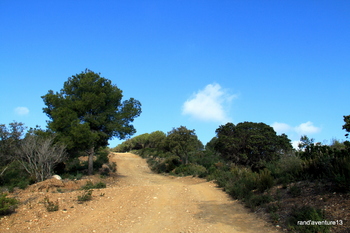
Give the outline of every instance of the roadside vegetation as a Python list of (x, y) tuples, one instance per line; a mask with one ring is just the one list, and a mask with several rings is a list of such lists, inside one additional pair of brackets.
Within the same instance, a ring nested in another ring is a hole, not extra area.
[[(284, 203), (284, 201), (298, 198), (302, 199), (306, 195), (310, 196), (321, 193), (325, 199), (331, 195), (338, 193), (348, 198), (350, 190), (350, 142), (334, 140), (328, 145), (316, 143), (305, 135), (301, 137), (298, 149), (294, 149), (286, 135), (277, 135), (273, 128), (263, 123), (243, 122), (236, 125), (229, 123), (219, 126), (213, 139), (204, 146), (198, 139), (194, 130), (190, 130), (183, 126), (173, 129), (166, 134), (160, 131), (140, 135), (125, 141), (113, 150), (117, 152), (127, 152), (131, 151), (146, 159), (151, 169), (157, 173), (165, 173), (178, 176), (195, 176), (215, 181), (226, 192), (234, 198), (240, 200), (248, 207), (255, 211), (264, 211), (268, 213), (272, 222), (296, 232), (330, 232), (331, 225), (298, 225), (298, 221), (320, 221), (337, 219), (332, 213), (300, 201), (295, 201), (292, 205)], [(343, 129), (349, 132), (350, 128), (349, 116), (345, 116)], [(347, 226), (341, 225), (342, 229)]]
[[(109, 139), (116, 137), (120, 139), (128, 138), (136, 132), (132, 124), (133, 120), (141, 114), (141, 103), (133, 98), (122, 101), (122, 91), (109, 80), (90, 70), (86, 70), (67, 79), (59, 93), (49, 90), (46, 95), (41, 96), (46, 107), (42, 109), (49, 119), (46, 129), (38, 127), (28, 129), (22, 122), (13, 122), (7, 125), (0, 123), (0, 216), (12, 213), (19, 203), (14, 199), (7, 196), (17, 188), (24, 189), (29, 185), (46, 180), (56, 174), (63, 178), (80, 180), (83, 176), (97, 173), (104, 177), (116, 171), (117, 167), (115, 163), (110, 163), (108, 157), (109, 151), (107, 147)], [(79, 201), (84, 201), (91, 198), (91, 189), (105, 187), (104, 183), (88, 184), (84, 187), (87, 191), (81, 196)], [(58, 211), (58, 203), (46, 199), (44, 203), (49, 211)]]
[[(298, 149), (292, 148), (291, 142), (285, 134), (277, 135), (273, 128), (264, 123), (244, 122), (236, 124), (228, 123), (217, 128), (215, 137), (205, 145), (198, 139), (194, 129), (188, 129), (184, 126), (174, 128), (166, 134), (160, 130), (130, 138), (136, 131), (132, 123), (141, 113), (141, 102), (132, 98), (122, 101), (122, 91), (109, 80), (90, 70), (86, 70), (67, 79), (59, 93), (49, 90), (47, 94), (42, 96), (45, 106), (43, 110), (49, 119), (46, 129), (38, 127), (28, 129), (23, 123), (15, 121), (6, 125), (0, 123), (0, 216), (12, 213), (20, 203), (9, 195), (17, 188), (24, 189), (29, 185), (46, 180), (56, 174), (63, 178), (80, 180), (84, 175), (100, 174), (103, 178), (118, 169), (115, 163), (109, 163), (108, 140), (112, 138), (128, 139), (112, 150), (119, 152), (133, 152), (146, 159), (153, 172), (181, 176), (195, 176), (216, 182), (225, 192), (242, 202), (254, 211), (266, 211), (274, 223), (298, 232), (328, 232), (332, 228), (327, 225), (298, 225), (298, 221), (309, 221), (339, 220), (335, 214), (323, 208), (322, 203), (330, 199), (334, 199), (334, 195), (347, 201), (350, 195), (350, 141), (333, 140), (329, 145), (317, 143), (306, 135), (302, 136)], [(104, 183), (87, 183), (83, 188), (83, 192), (78, 201), (83, 202), (91, 199), (92, 189), (105, 187)], [(45, 204), (48, 211), (57, 211), (59, 207), (57, 202), (45, 199)], [(350, 116), (344, 116), (344, 129), (348, 138), (350, 130)], [(316, 200), (309, 201), (312, 195), (317, 195), (319, 204), (315, 206)], [(342, 225), (343, 229), (350, 231), (350, 227)]]

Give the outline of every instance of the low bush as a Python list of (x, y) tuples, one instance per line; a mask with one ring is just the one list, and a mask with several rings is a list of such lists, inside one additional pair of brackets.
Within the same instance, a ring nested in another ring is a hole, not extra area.
[(151, 167), (151, 170), (158, 173), (168, 173), (172, 171), (176, 168), (181, 165), (180, 158), (177, 156), (173, 155), (165, 158), (149, 158), (147, 161)]
[[(310, 206), (302, 206), (304, 207), (294, 208), (288, 221), (289, 228), (298, 232), (309, 233), (326, 233), (330, 232), (330, 226), (326, 224), (312, 224), (312, 221), (316, 222), (317, 221), (324, 221), (325, 219), (324, 214), (320, 209), (316, 209)], [(308, 223), (309, 219), (311, 221)]]
[(207, 171), (205, 167), (201, 165), (195, 164), (188, 164), (186, 165), (182, 165), (174, 169), (173, 174), (185, 176), (191, 175), (194, 176), (203, 177), (206, 175)]
[(80, 188), (83, 190), (97, 189), (106, 188), (106, 184), (103, 182), (99, 182), (95, 184), (92, 183), (94, 182), (88, 181), (87, 181), (85, 185), (82, 187)]
[(93, 190), (91, 189), (87, 190), (84, 190), (84, 191), (81, 196), (78, 196), (77, 199), (79, 203), (82, 203), (88, 201), (92, 199), (92, 194)]
[(272, 176), (276, 179), (277, 179), (277, 183), (282, 184), (288, 184), (288, 183), (296, 181), (300, 179), (300, 175), (302, 171), (303, 167), (303, 160), (298, 157), (292, 154), (282, 155), (281, 158), (277, 161), (272, 162), (265, 164), (266, 168), (270, 171)]
[(288, 193), (293, 197), (297, 197), (301, 195), (301, 187), (298, 186), (294, 184), (295, 185), (290, 186), (289, 189)]
[(86, 173), (86, 172), (88, 168), (88, 162), (86, 161), (80, 161), (79, 158), (75, 158), (77, 157), (70, 159), (66, 164), (65, 171), (70, 174)]
[(107, 148), (100, 148), (96, 153), (96, 159), (93, 164), (94, 169), (96, 170), (100, 169), (103, 165), (104, 164), (108, 164), (109, 162), (109, 157), (108, 159), (109, 152)]
[(0, 216), (7, 215), (13, 213), (16, 208), (17, 208), (18, 202), (19, 201), (14, 198), (9, 198), (8, 199), (7, 194), (3, 193), (1, 194), (0, 195)]
[(102, 166), (99, 170), (100, 174), (103, 176), (108, 176), (112, 173), (110, 172), (116, 172), (117, 168), (117, 166), (115, 162), (109, 162), (111, 163), (106, 163), (102, 165)]
[(9, 191), (11, 191), (16, 187), (21, 188), (19, 189), (24, 189), (29, 185), (34, 183), (35, 182), (35, 178), (30, 176), (25, 170), (21, 164), (17, 161), (14, 161), (4, 167), (0, 168), (0, 171), (4, 171), (2, 175), (0, 177), (0, 186), (4, 186), (8, 187)]
[(273, 197), (269, 195), (254, 195), (254, 194), (249, 196), (245, 198), (244, 199), (245, 205), (250, 208), (254, 211), (256, 207), (261, 205), (269, 203), (273, 201), (274, 201)]
[(83, 173), (77, 172), (75, 174), (69, 173), (65, 173), (61, 175), (62, 179), (78, 180), (82, 179), (84, 175)]
[(334, 189), (339, 192), (349, 192), (350, 190), (350, 178), (349, 180), (350, 174), (350, 157), (345, 157), (343, 158), (336, 158), (332, 161), (331, 168), (331, 172), (329, 175), (331, 178), (331, 180), (334, 185)]
[(262, 170), (261, 170), (257, 176), (257, 180), (256, 181), (257, 187), (260, 192), (262, 192), (269, 189), (273, 187), (274, 183), (274, 178), (272, 176), (270, 171), (266, 169)]

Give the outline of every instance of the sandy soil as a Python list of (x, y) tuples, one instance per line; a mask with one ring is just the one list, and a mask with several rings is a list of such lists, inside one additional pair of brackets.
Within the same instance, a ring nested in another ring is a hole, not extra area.
[[(128, 153), (113, 153), (110, 160), (117, 162), (118, 168), (118, 174), (116, 178), (110, 178), (107, 182), (107, 188), (93, 191), (93, 200), (78, 205), (77, 196), (83, 192), (79, 190), (70, 191), (68, 183), (60, 181), (52, 185), (38, 184), (23, 191), (18, 191), (14, 194), (21, 200), (21, 204), (15, 213), (0, 220), (0, 232), (58, 232), (67, 233), (72, 232), (76, 233), (83, 232), (120, 232), (124, 233), (157, 232), (187, 232), (228, 232), (232, 233), (239, 232), (281, 232), (279, 229), (260, 219), (253, 213), (234, 200), (217, 188), (215, 184), (198, 178), (164, 176), (152, 173), (148, 167), (146, 161), (135, 155)], [(58, 201), (59, 210), (54, 212), (47, 212), (43, 201), (46, 196), (51, 201)], [(80, 181), (75, 184), (79, 185), (85, 181)]]

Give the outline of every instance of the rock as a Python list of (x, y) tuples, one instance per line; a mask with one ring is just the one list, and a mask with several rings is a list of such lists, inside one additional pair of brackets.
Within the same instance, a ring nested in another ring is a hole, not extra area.
[(54, 178), (58, 180), (62, 180), (62, 178), (58, 175), (53, 175), (52, 178)]

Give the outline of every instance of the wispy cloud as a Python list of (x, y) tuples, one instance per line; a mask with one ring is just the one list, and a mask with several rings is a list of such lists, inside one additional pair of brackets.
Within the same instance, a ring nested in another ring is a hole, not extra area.
[(26, 107), (18, 107), (14, 109), (14, 110), (17, 115), (28, 115), (29, 113), (29, 109)]
[(286, 123), (282, 123), (276, 122), (271, 125), (277, 133), (278, 134), (286, 133), (292, 130), (293, 128), (287, 124)]
[(298, 149), (298, 144), (300, 143), (299, 138), (303, 135), (307, 135), (319, 133), (322, 129), (320, 127), (314, 126), (313, 122), (309, 121), (306, 122), (301, 124), (297, 126), (293, 127), (285, 123), (282, 123), (276, 122), (271, 125), (277, 133), (277, 134), (281, 134), (284, 133), (288, 135), (292, 135), (292, 139), (293, 138), (298, 140), (292, 140), (292, 144), (295, 149)]
[(300, 124), (299, 126), (295, 127), (295, 130), (298, 134), (303, 135), (319, 133), (321, 130), (321, 128), (314, 126), (312, 122), (308, 121), (308, 122)]
[(296, 133), (300, 136), (301, 135), (306, 135), (318, 133), (322, 130), (320, 129), (322, 128), (314, 126), (313, 122), (309, 121), (302, 123), (300, 125), (293, 127), (285, 123), (282, 123), (276, 122), (271, 125), (278, 134), (291, 132)]
[(204, 121), (211, 121), (223, 123), (230, 121), (230, 119), (227, 114), (227, 110), (225, 108), (233, 99), (237, 97), (236, 95), (231, 95), (226, 92), (228, 91), (223, 89), (219, 84), (214, 83), (208, 85), (202, 90), (196, 93), (189, 99), (183, 104), (182, 115), (189, 115), (196, 119)]

